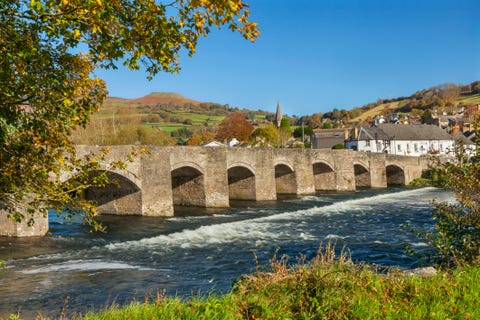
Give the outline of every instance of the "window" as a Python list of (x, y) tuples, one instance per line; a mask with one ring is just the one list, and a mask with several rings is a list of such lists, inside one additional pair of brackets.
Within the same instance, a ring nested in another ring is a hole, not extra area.
[(414, 145), (414, 151), (417, 152), (419, 151), (418, 146), (418, 145), (416, 142)]
[(402, 148), (400, 144), (397, 145), (397, 149), (400, 153), (402, 150)]

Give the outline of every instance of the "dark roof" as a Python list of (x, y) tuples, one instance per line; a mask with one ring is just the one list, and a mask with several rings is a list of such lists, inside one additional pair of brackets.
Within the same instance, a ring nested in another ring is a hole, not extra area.
[(343, 144), (345, 139), (345, 129), (324, 129), (320, 130), (315, 130), (312, 134), (312, 143), (314, 148), (331, 148), (338, 144)]
[(467, 137), (463, 134), (459, 133), (461, 134), (453, 135), (452, 135), (455, 140), (455, 141), (463, 143), (465, 145), (474, 145), (474, 143), (471, 139)]
[(406, 125), (384, 124), (379, 124), (378, 126), (369, 128), (365, 127), (361, 128), (363, 132), (359, 134), (359, 140), (371, 140), (375, 139), (384, 140), (390, 139), (403, 140), (453, 140), (452, 136), (439, 127), (432, 125)]
[(313, 131), (313, 135), (315, 135), (315, 137), (337, 137), (341, 136), (343, 138), (345, 135), (345, 129), (321, 129), (319, 130), (315, 130)]

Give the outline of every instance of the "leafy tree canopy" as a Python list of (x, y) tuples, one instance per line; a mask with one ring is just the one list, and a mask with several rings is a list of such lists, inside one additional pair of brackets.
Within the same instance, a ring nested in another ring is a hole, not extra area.
[(235, 138), (240, 141), (246, 141), (250, 139), (253, 130), (253, 126), (247, 121), (244, 115), (238, 112), (234, 112), (228, 117), (222, 121), (219, 125), (217, 133), (215, 138), (220, 141), (229, 140)]
[[(179, 72), (179, 55), (184, 49), (190, 55), (194, 54), (199, 38), (208, 34), (213, 27), (225, 26), (252, 41), (259, 35), (256, 23), (250, 22), (248, 6), (240, 0), (180, 0), (162, 1), (140, 0), (4, 0), (0, 7), (0, 202), (18, 221), (26, 217), (16, 210), (20, 203), (27, 205), (26, 213), (38, 210), (45, 212), (45, 208), (53, 203), (75, 207), (79, 205), (78, 190), (92, 185), (101, 185), (105, 183), (104, 179), (85, 179), (89, 176), (80, 173), (97, 167), (94, 160), (89, 166), (78, 160), (69, 136), (74, 128), (88, 124), (91, 113), (98, 109), (107, 93), (105, 83), (93, 74), (96, 68), (116, 68), (121, 63), (133, 70), (144, 67), (149, 78), (160, 72)], [(58, 179), (62, 170), (68, 170), (82, 176), (81, 183), (67, 185)]]

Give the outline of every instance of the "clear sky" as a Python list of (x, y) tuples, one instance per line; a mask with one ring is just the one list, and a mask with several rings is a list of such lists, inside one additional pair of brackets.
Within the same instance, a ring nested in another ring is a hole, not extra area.
[(466, 84), (480, 79), (480, 0), (251, 0), (245, 0), (250, 4), (251, 20), (259, 22), (261, 37), (253, 44), (231, 31), (215, 31), (201, 41), (193, 58), (183, 57), (181, 61), (182, 71), (177, 75), (159, 74), (151, 81), (146, 80), (146, 74), (123, 69), (97, 72), (106, 81), (111, 96), (130, 98), (140, 97), (152, 92), (177, 92), (191, 99), (226, 104), (240, 108), (274, 110), (279, 100), (284, 113), (297, 116), (329, 111), (334, 108), (347, 109), (373, 102), (380, 98), (392, 98), (411, 94), (418, 90), (448, 82)]

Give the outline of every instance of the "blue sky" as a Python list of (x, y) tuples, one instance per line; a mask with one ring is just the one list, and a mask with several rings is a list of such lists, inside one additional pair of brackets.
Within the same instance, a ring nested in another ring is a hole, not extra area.
[(348, 109), (381, 99), (409, 95), (418, 90), (448, 82), (466, 84), (480, 79), (480, 0), (261, 0), (245, 0), (250, 4), (251, 20), (259, 22), (261, 37), (253, 44), (245, 40), (239, 35), (226, 30), (215, 31), (201, 41), (193, 58), (181, 57), (182, 71), (177, 75), (159, 74), (151, 81), (146, 80), (146, 74), (125, 69), (97, 72), (106, 81), (111, 96), (129, 98), (140, 97), (152, 92), (177, 92), (196, 100), (221, 103), (244, 108), (274, 111), (278, 100), (281, 104), (283, 112), (297, 116), (329, 111), (334, 108)]

